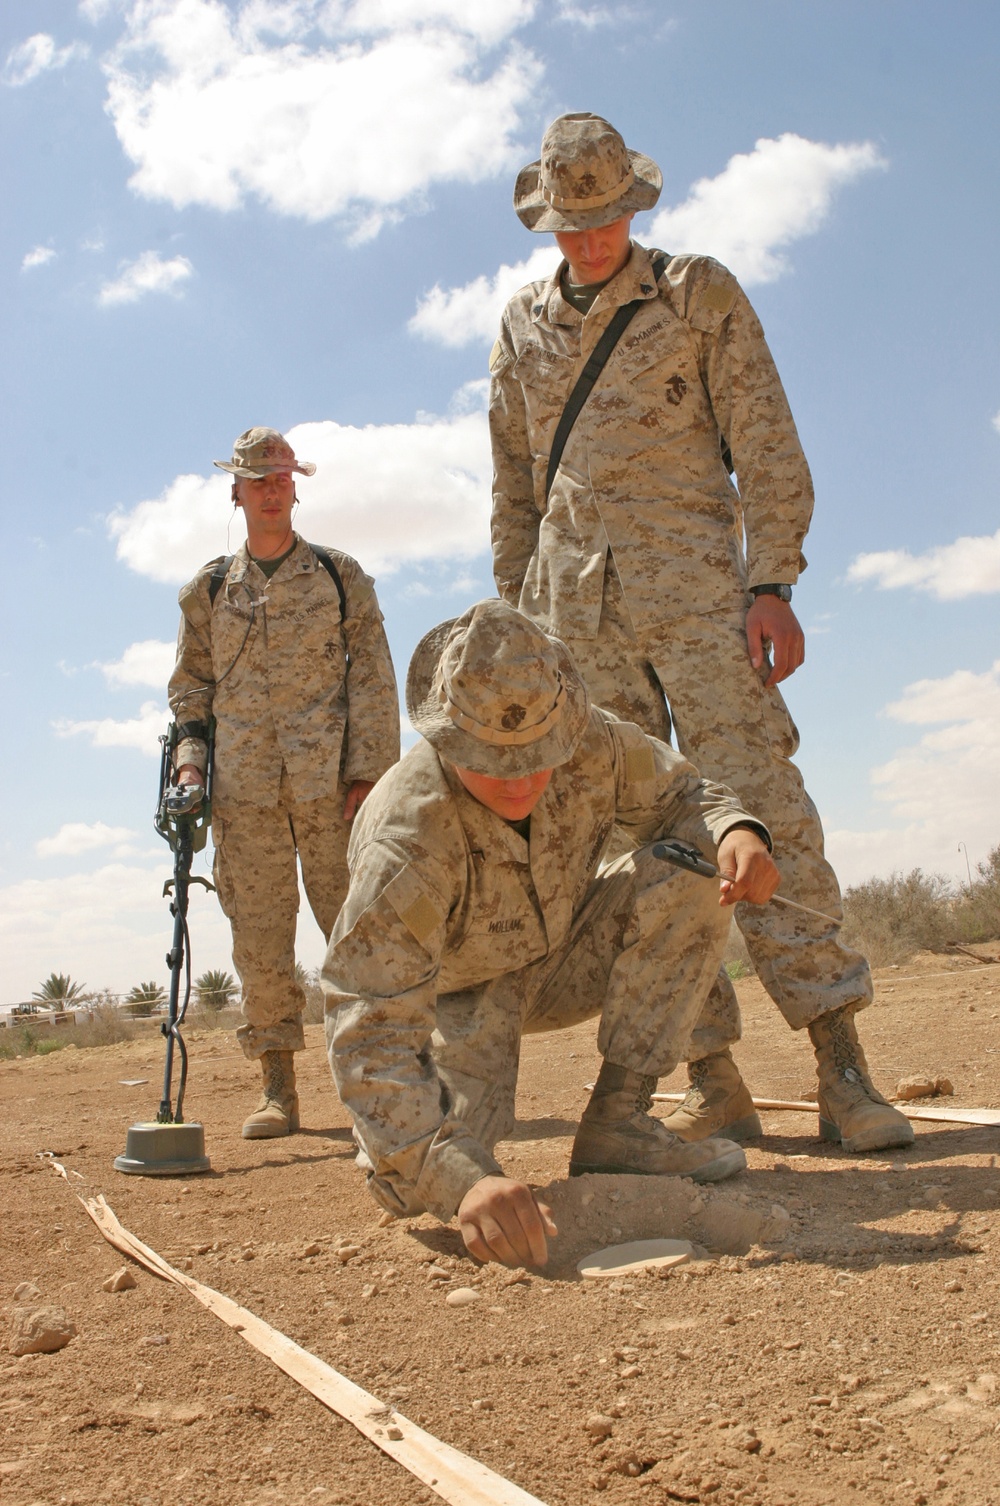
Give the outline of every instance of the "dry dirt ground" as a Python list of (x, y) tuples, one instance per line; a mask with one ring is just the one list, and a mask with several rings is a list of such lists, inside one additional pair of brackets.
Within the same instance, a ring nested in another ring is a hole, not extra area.
[[(750, 1503), (822, 1506), (844, 1502), (993, 1506), (1000, 1501), (999, 1129), (921, 1125), (912, 1150), (854, 1158), (816, 1140), (816, 1120), (801, 1114), (766, 1113), (764, 1139), (748, 1149), (749, 1171), (711, 1191), (678, 1180), (565, 1177), (570, 1139), (596, 1067), (593, 1027), (526, 1041), (515, 1135), (499, 1151), (506, 1168), (548, 1191), (561, 1231), (548, 1269), (522, 1280), (464, 1256), (457, 1233), (428, 1219), (382, 1227), (354, 1163), (347, 1119), (333, 1092), (317, 1026), (300, 1061), (304, 1132), (285, 1142), (243, 1142), (238, 1130), (256, 1086), (230, 1035), (192, 1025), (188, 1111), (204, 1122), (212, 1173), (184, 1181), (127, 1177), (112, 1169), (129, 1123), (155, 1114), (163, 1046), (155, 1034), (117, 1046), (0, 1063), (2, 1212), (0, 1300), (11, 1313), (15, 1286), (28, 1280), (69, 1314), (79, 1332), (61, 1353), (14, 1357), (4, 1341), (0, 1355), (0, 1503), (19, 1506), (392, 1506), (438, 1499), (183, 1292), (137, 1269), (135, 1289), (105, 1293), (101, 1283), (123, 1263), (86, 1217), (74, 1194), (103, 1192), (126, 1227), (206, 1284), (229, 1294), (401, 1412), (549, 1503)], [(861, 1023), (877, 1083), (886, 1091), (911, 1074), (951, 1077), (957, 1106), (1000, 1106), (1000, 967), (986, 964), (995, 946), (977, 959), (926, 955), (877, 977), (877, 1001)], [(739, 1063), (758, 1095), (798, 1098), (815, 1083), (808, 1041), (788, 1031), (754, 979), (739, 985), (746, 1016)], [(653, 1233), (695, 1239), (713, 1258), (658, 1276), (583, 1283), (574, 1270), (582, 1252)], [(445, 1302), (454, 1286), (477, 1287), (481, 1300), (461, 1309)], [(612, 1419), (611, 1436), (594, 1441), (585, 1425), (596, 1412)], [(49, 1150), (76, 1176), (64, 1182), (40, 1154)]]

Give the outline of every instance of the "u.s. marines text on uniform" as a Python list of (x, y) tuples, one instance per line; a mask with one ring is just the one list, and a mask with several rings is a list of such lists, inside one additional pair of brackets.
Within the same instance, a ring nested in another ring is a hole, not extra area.
[[(813, 506), (811, 479), (786, 398), (759, 321), (734, 276), (709, 256), (657, 254), (630, 240), (631, 217), (655, 204), (663, 181), (659, 169), (598, 115), (576, 114), (558, 118), (545, 134), (540, 159), (521, 170), (514, 207), (529, 230), (553, 232), (566, 260), (550, 279), (526, 286), (509, 301), (491, 360), (490, 421), (495, 472), (492, 528), (495, 578), (500, 595), (566, 641), (595, 701), (667, 738), (672, 714), (678, 747), (709, 777), (731, 786), (769, 824), (786, 895), (826, 914), (841, 915), (839, 884), (824, 855), (822, 826), (793, 761), (799, 737), (776, 684), (802, 663), (804, 639), (789, 603)], [(777, 907), (736, 912), (758, 975), (792, 1028), (808, 1027), (817, 1052), (822, 1131), (854, 1151), (912, 1143), (912, 1128), (872, 1087), (852, 1017), (872, 999), (867, 961), (842, 943), (837, 925)], [(760, 1124), (728, 1049), (740, 1030), (732, 987), (720, 976), (692, 1042), (689, 1094), (671, 1122), (687, 1138), (718, 1132), (760, 1133)], [(554, 435), (571, 391), (617, 310), (637, 306), (570, 431), (550, 490), (546, 482)]]

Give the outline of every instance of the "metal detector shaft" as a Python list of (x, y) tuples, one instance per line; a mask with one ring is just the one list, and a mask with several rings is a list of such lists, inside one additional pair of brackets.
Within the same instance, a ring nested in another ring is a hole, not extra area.
[[(705, 877), (719, 877), (718, 867), (704, 859), (697, 849), (677, 841), (663, 841), (652, 844), (653, 855), (687, 871), (693, 872)], [(841, 923), (837, 918), (786, 898), (779, 894), (774, 894), (769, 902), (783, 904), (789, 907), (836, 925)]]
[[(190, 960), (186, 949), (188, 897), (192, 856), (191, 830), (187, 823), (178, 823), (177, 844), (175, 851), (173, 894), (170, 908), (174, 919), (172, 946), (165, 959), (170, 972), (168, 1016), (161, 1028), (166, 1040), (166, 1051), (162, 1093), (157, 1119), (159, 1123), (183, 1123), (183, 1097), (186, 1083), (187, 1063), (186, 1048), (178, 1027), (179, 1019), (183, 1017), (180, 1001), (181, 975), (186, 959), (190, 973)], [(172, 1077), (174, 1045), (176, 1041), (181, 1059), (181, 1069), (175, 1114), (172, 1105)]]

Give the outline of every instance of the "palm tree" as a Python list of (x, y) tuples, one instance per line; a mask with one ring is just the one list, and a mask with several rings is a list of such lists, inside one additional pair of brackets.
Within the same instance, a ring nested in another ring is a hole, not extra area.
[(150, 981), (134, 986), (124, 1000), (124, 1006), (133, 1016), (150, 1016), (157, 1007), (166, 1002), (166, 991), (162, 985)]
[(212, 1010), (219, 1011), (228, 1006), (238, 989), (236, 982), (231, 974), (220, 969), (215, 970), (209, 969), (195, 980), (195, 986), (199, 1002), (204, 1007)]
[(83, 996), (85, 985), (71, 980), (70, 975), (57, 974), (53, 972), (32, 995), (33, 999), (53, 1010), (65, 1010)]

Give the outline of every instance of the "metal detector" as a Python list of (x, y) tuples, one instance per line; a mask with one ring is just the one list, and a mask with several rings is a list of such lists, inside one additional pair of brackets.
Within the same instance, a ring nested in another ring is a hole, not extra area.
[[(205, 1152), (203, 1126), (196, 1122), (184, 1123), (183, 1102), (187, 1078), (188, 1056), (180, 1028), (187, 1014), (191, 991), (190, 941), (187, 920), (189, 886), (196, 883), (213, 892), (215, 887), (206, 877), (190, 874), (193, 855), (205, 848), (211, 816), (215, 721), (213, 717), (207, 727), (208, 753), (204, 788), (172, 784), (173, 760), (178, 737), (177, 723), (171, 723), (166, 734), (160, 736), (161, 752), (159, 793), (153, 827), (174, 851), (174, 875), (163, 884), (163, 897), (171, 895), (170, 912), (174, 920), (172, 946), (165, 959), (170, 972), (168, 1014), (160, 1029), (167, 1042), (161, 1101), (155, 1121), (135, 1124), (128, 1129), (125, 1153), (114, 1160), (115, 1169), (126, 1173), (151, 1176), (190, 1175), (208, 1171), (211, 1163)], [(171, 1093), (175, 1045), (181, 1059), (176, 1104)], [(181, 971), (184, 975), (183, 1000), (181, 996)]]

